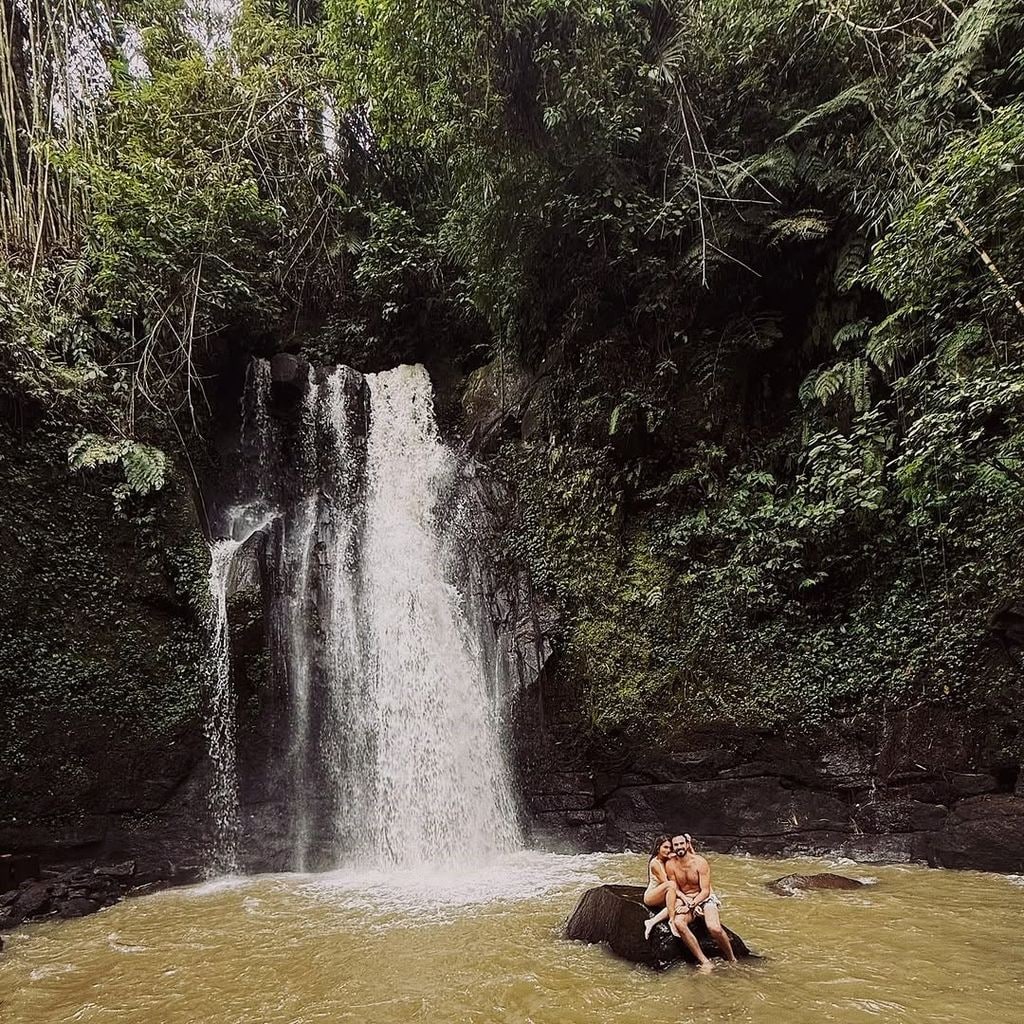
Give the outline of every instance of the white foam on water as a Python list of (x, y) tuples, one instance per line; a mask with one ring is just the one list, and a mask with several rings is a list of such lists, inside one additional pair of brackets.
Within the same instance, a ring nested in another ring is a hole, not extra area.
[(253, 879), (259, 876), (243, 876), (235, 874), (229, 874), (210, 879), (188, 887), (167, 889), (154, 894), (152, 898), (169, 897), (182, 893), (197, 897), (204, 897), (228, 891), (242, 889), (252, 884)]
[(48, 964), (32, 970), (29, 976), (32, 981), (39, 981), (60, 976), (73, 972), (77, 969), (76, 966), (70, 963), (63, 962), (61, 963)]
[(108, 947), (111, 951), (127, 954), (142, 952), (148, 949), (148, 946), (130, 944), (122, 942), (119, 932), (110, 932), (107, 937)]
[(300, 893), (315, 899), (329, 901), (345, 908), (381, 913), (395, 912), (403, 915), (436, 917), (447, 912), (455, 916), (463, 910), (495, 903), (506, 907), (510, 902), (531, 900), (570, 888), (601, 883), (599, 869), (609, 863), (609, 854), (563, 855), (530, 851), (520, 851), (490, 862), (454, 870), (450, 867), (426, 865), (418, 868), (387, 871), (350, 868), (307, 877), (300, 887)]

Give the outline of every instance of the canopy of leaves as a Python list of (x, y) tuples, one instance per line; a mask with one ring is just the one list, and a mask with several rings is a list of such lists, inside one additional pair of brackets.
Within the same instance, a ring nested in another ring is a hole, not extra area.
[[(116, 453), (162, 423), (188, 439), (203, 416), (204, 377), (227, 357), (286, 344), (367, 369), (416, 358), (471, 374), (473, 408), (485, 392), (505, 403), (488, 438), (493, 470), (508, 480), (506, 564), (562, 613), (551, 640), (581, 691), (586, 718), (598, 732), (667, 721), (681, 698), (688, 716), (778, 725), (955, 694), (965, 707), (1014, 709), (1021, 669), (988, 635), (988, 615), (1022, 596), (1019, 553), (1024, 535), (1024, 14), (1013, 0), (706, 0), (698, 4), (620, 1), (245, 0), (216, 44), (201, 34), (180, 0), (93, 1), (86, 25), (104, 67), (82, 103), (56, 102), (56, 74), (23, 73), (10, 52), (9, 90), (30, 95), (24, 110), (76, 111), (75, 118), (10, 114), (3, 157), (13, 169), (4, 208), (8, 267), (0, 275), (0, 358), (15, 402), (67, 404)], [(82, 5), (62, 5), (36, 64), (53, 68), (81, 25)], [(24, 3), (11, 29), (15, 40), (39, 4)], [(502, 376), (496, 388), (478, 388), (484, 367)]]

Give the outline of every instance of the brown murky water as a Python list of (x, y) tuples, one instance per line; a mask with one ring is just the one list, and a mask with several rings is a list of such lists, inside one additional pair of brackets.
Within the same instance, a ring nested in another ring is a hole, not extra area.
[(846, 866), (847, 873), (876, 880), (866, 889), (782, 899), (765, 891), (764, 881), (787, 872), (835, 867), (824, 862), (712, 857), (716, 888), (726, 900), (722, 917), (767, 959), (701, 976), (683, 966), (658, 975), (617, 960), (601, 948), (563, 941), (559, 930), (581, 890), (599, 881), (642, 880), (645, 860), (628, 854), (570, 857), (535, 853), (519, 855), (496, 867), (462, 872), (456, 877), (356, 875), (270, 876), (211, 884), (130, 901), (79, 922), (36, 925), (9, 937), (8, 951), (0, 957), (0, 1019), (6, 1024), (317, 1024), (414, 1022), (512, 1024), (854, 1024), (858, 1022), (1005, 1024), (1024, 1020), (1024, 889), (1019, 880), (993, 875), (896, 867)]

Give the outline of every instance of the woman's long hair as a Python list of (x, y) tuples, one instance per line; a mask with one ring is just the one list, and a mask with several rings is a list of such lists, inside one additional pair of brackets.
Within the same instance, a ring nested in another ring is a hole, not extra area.
[(650, 855), (649, 860), (657, 857), (660, 847), (666, 842), (671, 843), (671, 837), (667, 835), (662, 835), (656, 839)]

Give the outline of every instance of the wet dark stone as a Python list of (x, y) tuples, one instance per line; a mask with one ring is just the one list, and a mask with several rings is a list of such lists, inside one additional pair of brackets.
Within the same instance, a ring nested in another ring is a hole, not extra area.
[(25, 881), (39, 878), (40, 873), (40, 864), (38, 855), (32, 854), (2, 854), (0, 858), (0, 893), (15, 888)]
[(102, 905), (100, 901), (80, 896), (57, 903), (55, 909), (60, 917), (69, 919), (86, 916), (100, 909)]
[(952, 773), (948, 780), (951, 788), (957, 795), (962, 797), (979, 795), (995, 791), (997, 787), (996, 779), (990, 774), (986, 773)]
[(185, 865), (176, 865), (170, 877), (170, 880), (174, 886), (182, 886), (195, 884), (203, 879), (204, 875), (202, 867), (196, 864), (187, 864)]
[(133, 897), (139, 897), (147, 895), (167, 889), (170, 883), (166, 880), (155, 880), (136, 886), (129, 890), (127, 895)]
[(271, 382), (276, 385), (283, 385), (294, 388), (303, 388), (308, 381), (310, 368), (308, 361), (304, 357), (286, 353), (277, 353), (270, 359)]
[(787, 875), (766, 883), (767, 887), (773, 892), (782, 896), (790, 896), (799, 891), (818, 890), (852, 890), (862, 888), (865, 883), (859, 880), (837, 874), (824, 872), (810, 875), (793, 874)]
[(884, 798), (863, 804), (856, 810), (856, 820), (863, 831), (878, 834), (920, 832), (929, 832), (942, 828), (948, 813), (946, 806), (898, 797)]
[(593, 808), (594, 800), (592, 795), (581, 793), (579, 794), (541, 794), (535, 795), (530, 799), (535, 812), (564, 811), (575, 811)]
[[(683, 943), (672, 935), (666, 922), (654, 927), (649, 941), (644, 938), (644, 925), (651, 913), (643, 903), (643, 886), (605, 885), (584, 892), (566, 927), (566, 938), (593, 943), (606, 943), (617, 956), (654, 968), (662, 968), (678, 962), (697, 962)], [(709, 935), (702, 920), (697, 920), (690, 926), (709, 959), (720, 956), (719, 950)], [(742, 939), (729, 928), (725, 928), (738, 959), (754, 957)]]
[(948, 818), (942, 831), (936, 834), (930, 843), (929, 862), (935, 866), (1013, 872), (1024, 872), (1024, 798), (1008, 794), (991, 793), (958, 801)]
[(95, 866), (91, 863), (69, 868), (60, 872), (46, 871), (42, 880), (25, 882), (18, 888), (0, 896), (0, 929), (14, 928), (27, 921), (54, 916), (65, 918), (81, 917), (118, 902), (127, 895), (140, 895), (173, 885), (189, 884), (198, 880), (201, 874), (197, 865), (178, 866), (166, 861), (160, 870), (148, 869), (143, 875), (137, 875), (135, 860), (126, 860), (111, 864)]
[(19, 887), (18, 896), (11, 905), (14, 915), (23, 919), (42, 914), (49, 909), (51, 898), (51, 885), (46, 882), (28, 882)]
[(114, 864), (99, 866), (93, 869), (93, 874), (99, 876), (105, 876), (114, 879), (122, 880), (132, 878), (136, 870), (136, 863), (133, 859)]
[(771, 850), (771, 838), (785, 834), (788, 847), (797, 847), (800, 836), (815, 833), (847, 833), (850, 814), (848, 804), (830, 793), (803, 788), (789, 788), (778, 777), (705, 780), (619, 788), (605, 800), (610, 839), (625, 848), (646, 848), (655, 832), (686, 828), (710, 849), (728, 850), (736, 846), (750, 848), (758, 852)]
[(593, 798), (595, 791), (594, 779), (588, 773), (572, 772), (550, 772), (541, 777), (537, 782), (535, 791), (538, 795), (549, 796), (561, 795), (570, 796), (588, 794)]

